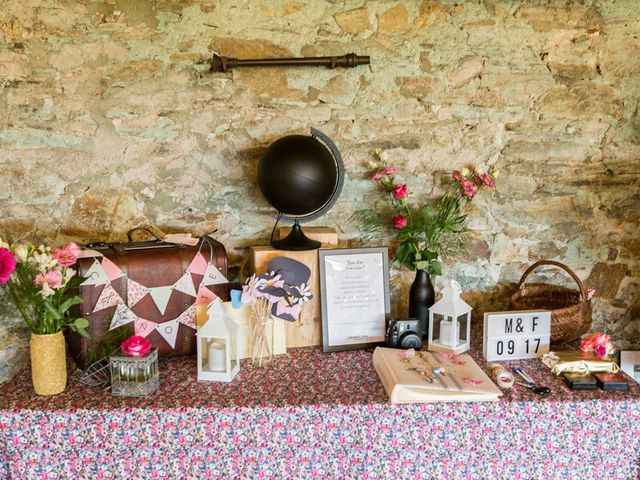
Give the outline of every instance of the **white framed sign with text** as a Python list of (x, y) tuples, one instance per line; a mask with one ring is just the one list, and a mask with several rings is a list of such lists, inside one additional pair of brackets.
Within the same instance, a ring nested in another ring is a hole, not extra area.
[(319, 251), (323, 344), (323, 351), (327, 352), (363, 348), (381, 344), (385, 338), (386, 319), (390, 309), (389, 292), (388, 251), (386, 247), (378, 248), (346, 249), (328, 249)]
[(513, 360), (539, 357), (549, 352), (551, 317), (551, 312), (542, 310), (533, 310), (529, 311), (517, 311), (489, 312), (484, 314), (483, 354), (487, 361)]

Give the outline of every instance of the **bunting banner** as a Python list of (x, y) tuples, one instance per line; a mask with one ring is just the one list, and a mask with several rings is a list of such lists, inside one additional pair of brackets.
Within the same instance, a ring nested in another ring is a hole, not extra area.
[(96, 259), (91, 266), (84, 276), (87, 279), (81, 283), (81, 286), (86, 286), (91, 285), (96, 286), (108, 284), (109, 280), (106, 274), (102, 268), (100, 262)]
[(120, 296), (110, 284), (106, 284), (103, 289), (99, 297), (93, 310), (93, 312), (100, 311), (118, 304), (124, 303)]
[(155, 330), (157, 324), (148, 320), (138, 317), (134, 322), (135, 334), (143, 337), (147, 337), (151, 332)]
[(106, 274), (110, 281), (113, 281), (123, 277), (125, 274), (117, 265), (110, 260), (108, 258), (104, 257), (101, 262), (101, 266), (103, 270)]
[(183, 275), (174, 285), (175, 290), (182, 292), (191, 296), (195, 297), (197, 296), (191, 275), (190, 271), (186, 271)]
[(228, 283), (228, 281), (215, 265), (211, 264), (208, 264), (204, 276), (200, 285), (207, 286)]
[(109, 330), (112, 330), (135, 321), (138, 318), (133, 311), (130, 310), (126, 305), (122, 304), (118, 304), (115, 312), (112, 318)]
[(164, 339), (171, 347), (171, 348), (175, 348), (176, 341), (179, 325), (178, 319), (174, 319), (174, 320), (160, 324), (156, 324), (156, 329)]
[(194, 303), (178, 317), (175, 319), (179, 322), (193, 329), (196, 329), (196, 307)]
[(150, 294), (156, 306), (163, 316), (164, 314), (173, 290), (173, 285), (169, 286), (165, 286), (148, 288)]
[(208, 263), (204, 256), (199, 252), (198, 252), (192, 261), (187, 269), (188, 272), (199, 275), (204, 275), (207, 269)]
[(127, 303), (130, 308), (134, 306), (143, 298), (149, 293), (149, 289), (138, 283), (128, 278), (127, 283)]

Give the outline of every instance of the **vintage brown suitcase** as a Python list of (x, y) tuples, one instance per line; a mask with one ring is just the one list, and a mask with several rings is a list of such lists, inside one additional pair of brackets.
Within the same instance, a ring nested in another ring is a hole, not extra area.
[[(102, 284), (81, 286), (79, 293), (84, 302), (77, 313), (89, 321), (90, 339), (68, 331), (67, 340), (70, 353), (79, 368), (85, 369), (100, 356), (108, 354), (105, 349), (115, 349), (121, 340), (134, 333), (139, 334), (138, 327), (150, 326), (145, 335), (162, 356), (192, 354), (196, 352), (195, 329), (188, 325), (174, 321), (188, 311), (194, 312), (195, 296), (176, 289), (176, 282), (182, 278), (198, 253), (202, 254), (207, 263), (212, 263), (223, 276), (227, 277), (227, 257), (225, 248), (221, 243), (209, 237), (202, 237), (197, 246), (177, 245), (156, 240), (132, 242), (132, 230), (129, 234), (129, 244), (91, 244), (86, 247), (98, 251), (125, 275)], [(95, 311), (104, 289), (110, 287), (116, 292), (119, 304)], [(79, 258), (77, 268), (79, 277), (89, 277), (96, 261), (102, 262), (101, 257)], [(205, 287), (226, 302), (229, 298), (228, 286), (226, 282)], [(122, 325), (109, 330), (117, 312), (130, 312), (141, 322), (124, 320)], [(159, 301), (149, 293), (153, 288), (173, 286), (170, 290), (164, 289), (169, 299), (163, 314), (162, 309), (164, 301)], [(129, 306), (128, 288), (144, 288), (137, 303)], [(201, 287), (204, 275), (190, 272), (195, 292)], [(160, 333), (158, 324), (166, 324), (164, 335)], [(178, 333), (166, 334), (176, 326)]]

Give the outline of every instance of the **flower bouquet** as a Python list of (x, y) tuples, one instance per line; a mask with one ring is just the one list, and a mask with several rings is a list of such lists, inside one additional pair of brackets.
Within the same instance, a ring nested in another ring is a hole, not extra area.
[(0, 287), (4, 287), (9, 292), (8, 296), (22, 316), (31, 332), (30, 347), (32, 378), (36, 393), (43, 395), (52, 395), (62, 392), (66, 386), (66, 359), (64, 338), (62, 332), (66, 328), (72, 329), (84, 336), (88, 336), (89, 322), (83, 318), (72, 318), (70, 308), (83, 302), (79, 296), (69, 294), (69, 289), (78, 286), (81, 280), (75, 276), (75, 270), (71, 268), (75, 263), (81, 250), (76, 244), (71, 242), (61, 248), (52, 248), (41, 245), (37, 247), (30, 243), (7, 243), (0, 240)]
[(362, 217), (365, 233), (372, 235), (379, 235), (383, 229), (394, 229), (398, 241), (395, 252), (395, 262), (398, 266), (402, 265), (413, 271), (422, 270), (429, 274), (439, 275), (443, 274), (439, 256), (452, 254), (464, 247), (467, 217), (465, 209), (482, 189), (495, 187), (497, 172), (493, 167), (487, 169), (479, 167), (453, 171), (450, 184), (443, 196), (434, 203), (430, 202), (413, 203), (409, 201), (407, 185), (396, 180), (396, 168), (383, 159), (379, 151), (375, 149), (374, 154), (375, 160), (370, 163), (371, 169), (370, 178), (377, 183), (389, 202), (387, 208), (376, 205), (375, 211), (367, 211)]
[(250, 342), (252, 360), (254, 364), (260, 365), (273, 359), (273, 334), (269, 335), (267, 331), (267, 323), (273, 316), (289, 321), (295, 321), (299, 318), (303, 304), (311, 299), (310, 286), (303, 282), (298, 285), (285, 281), (283, 273), (279, 271), (272, 271), (261, 275), (253, 275), (246, 280), (242, 293), (241, 302), (251, 306), (253, 317), (255, 322)]
[(88, 337), (88, 321), (83, 318), (71, 318), (69, 310), (73, 306), (82, 303), (82, 299), (76, 295), (69, 295), (69, 289), (78, 286), (82, 279), (75, 277), (74, 265), (81, 250), (79, 246), (71, 242), (61, 248), (52, 248), (42, 245), (37, 247), (31, 243), (22, 243), (10, 244), (0, 240), (0, 284), (8, 288), (9, 296), (24, 319), (31, 332), (35, 334), (53, 334), (68, 328)]

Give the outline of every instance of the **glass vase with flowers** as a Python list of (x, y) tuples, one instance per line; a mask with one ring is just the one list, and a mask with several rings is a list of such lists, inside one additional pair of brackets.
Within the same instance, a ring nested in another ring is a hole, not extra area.
[(441, 259), (463, 250), (466, 241), (467, 223), (466, 208), (482, 189), (495, 189), (497, 173), (494, 167), (477, 167), (454, 171), (448, 176), (444, 194), (438, 200), (411, 201), (407, 185), (397, 179), (397, 168), (384, 159), (379, 150), (374, 150), (374, 159), (370, 164), (370, 177), (384, 194), (383, 201), (379, 202), (371, 209), (361, 212), (364, 235), (370, 238), (380, 237), (389, 232), (395, 233), (395, 264), (416, 272), (416, 277), (409, 294), (409, 315), (419, 320), (423, 335), (428, 331), (428, 308), (434, 303), (435, 295), (430, 275), (442, 275)]

